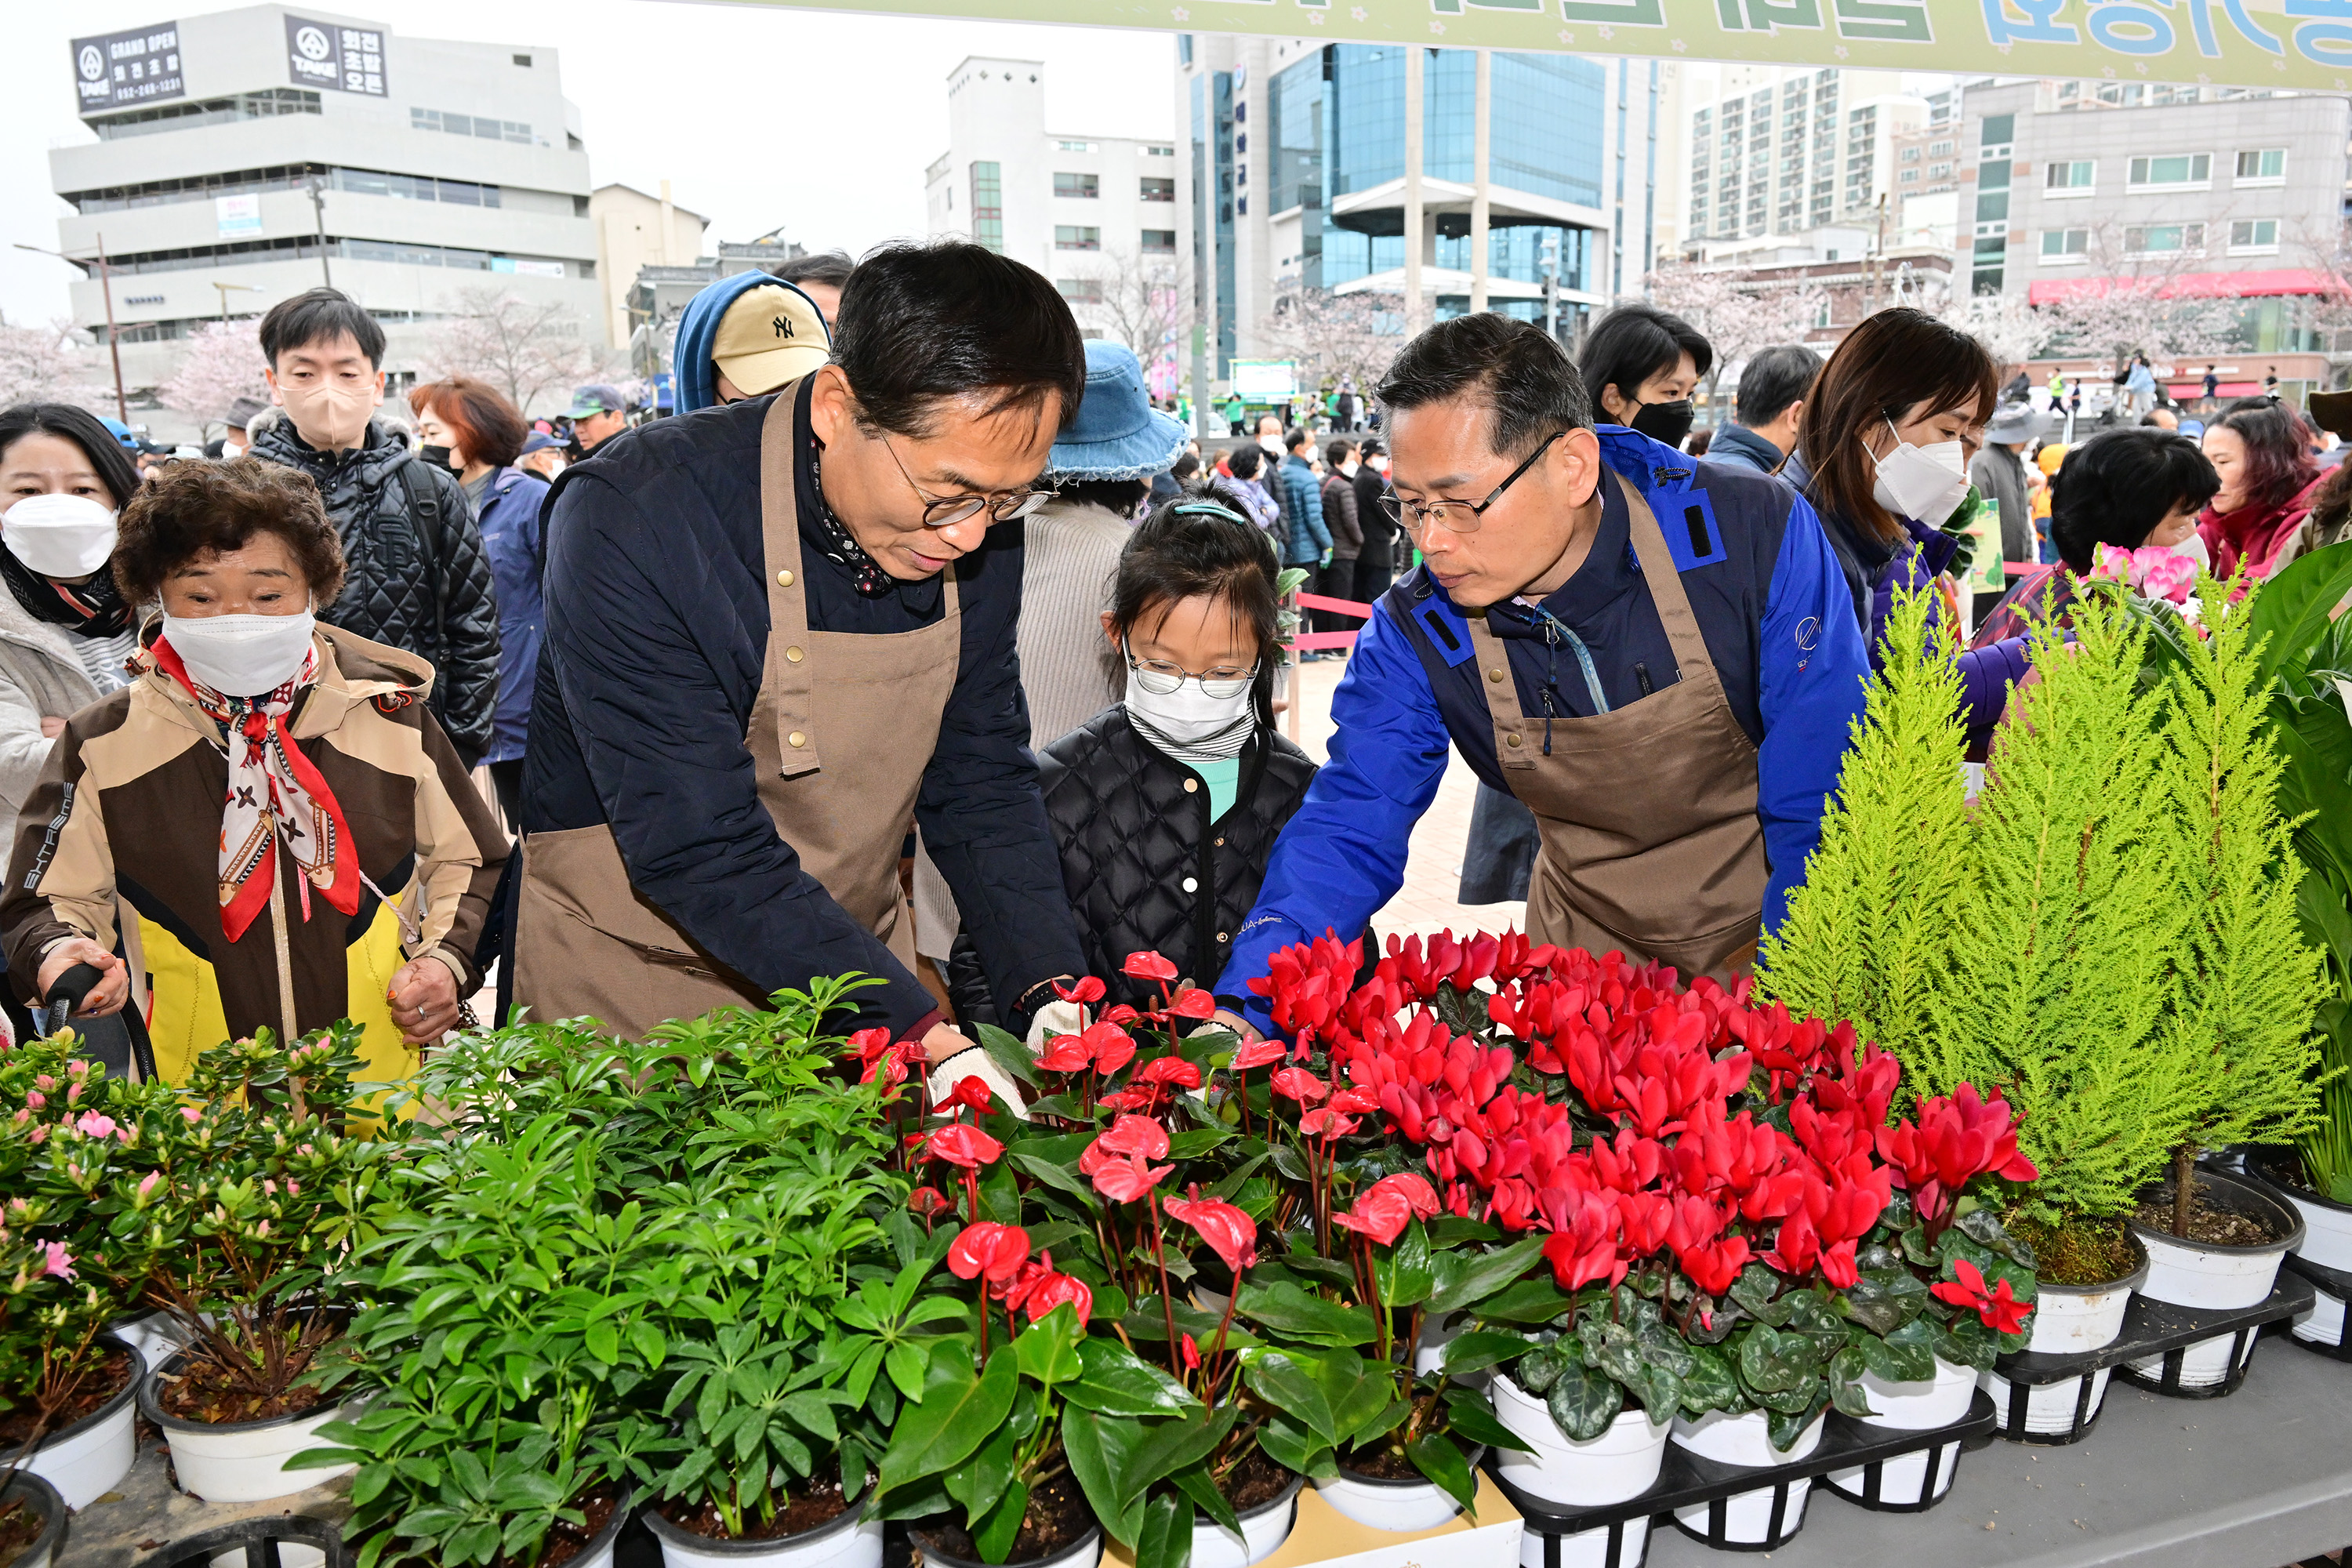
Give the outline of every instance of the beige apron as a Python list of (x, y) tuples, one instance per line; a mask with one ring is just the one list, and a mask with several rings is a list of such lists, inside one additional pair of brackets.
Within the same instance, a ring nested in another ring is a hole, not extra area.
[(1524, 715), (1503, 648), (1481, 613), (1467, 616), (1505, 781), (1538, 818), (1541, 844), (1530, 884), (1528, 927), (1533, 940), (1672, 964), (1686, 977), (1706, 973), (1723, 981), (1751, 967), (1768, 870), (1759, 817), (1757, 751), (1729, 707), (1658, 523), (1639, 492), (1624, 485), (1633, 542), (1677, 662), (1678, 679), (1630, 706), (1600, 715), (1551, 719), (1547, 755), (1545, 721)]
[[(771, 624), (763, 677), (744, 741), (759, 772), (759, 797), (803, 867), (854, 919), (875, 932), (910, 970), (916, 955), (898, 872), (901, 847), (961, 660), (958, 581), (950, 568), (940, 621), (918, 630), (877, 637), (809, 630), (793, 482), (795, 383), (776, 393), (761, 431), (761, 507)], [(632, 887), (609, 826), (531, 834), (525, 842), (517, 920), (515, 1000), (543, 1020), (591, 1015), (625, 1037), (642, 1038), (655, 1025), (733, 1005), (768, 1005), (752, 984), (710, 956)], [(777, 889), (745, 888), (740, 895), (747, 904)]]

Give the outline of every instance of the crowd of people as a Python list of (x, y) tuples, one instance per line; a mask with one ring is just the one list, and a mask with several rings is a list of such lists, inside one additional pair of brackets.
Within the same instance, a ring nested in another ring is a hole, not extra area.
[[(221, 1037), (358, 1021), (373, 1074), (392, 1079), (462, 1021), (493, 971), (499, 1017), (593, 1016), (627, 1035), (830, 974), (864, 973), (860, 1020), (921, 1045), (942, 1090), (969, 1076), (1014, 1094), (971, 1030), (989, 1022), (1039, 1039), (1067, 1026), (1079, 976), (1147, 1000), (1159, 982), (1120, 973), (1128, 953), (1153, 950), (1244, 1030), (1269, 1026), (1250, 983), (1291, 942), (1360, 936), (1402, 883), (1410, 837), (1456, 752), (1480, 779), (1463, 900), (1527, 900), (1529, 935), (1726, 977), (1743, 972), (1802, 875), (1897, 594), (1931, 592), (1973, 744), (1985, 744), (2029, 668), (2031, 637), (2118, 552), (2165, 552), (2259, 577), (2352, 526), (2352, 475), (2322, 460), (2317, 428), (2352, 424), (2352, 395), (2235, 404), (2189, 433), (2157, 408), (2057, 452), (1975, 337), (1908, 308), (1869, 316), (1826, 356), (1794, 343), (1748, 357), (1728, 422), (1693, 430), (1714, 345), (1673, 313), (1629, 302), (1592, 322), (1575, 358), (1535, 323), (1484, 313), (1440, 321), (1403, 343), (1376, 386), (1205, 444), (1167, 412), (1131, 352), (1083, 335), (1048, 279), (982, 247), (944, 240), (724, 279), (685, 310), (677, 342), (677, 416), (635, 423), (614, 388), (582, 387), (558, 437), (478, 381), (453, 376), (407, 395), (416, 440), (383, 416), (384, 335), (364, 309), (323, 288), (280, 303), (259, 325), (273, 406), (244, 410), (218, 453), (141, 475), (116, 431), (75, 406), (30, 403), (0, 416), (0, 793), (17, 822), (0, 921), (17, 1016), (79, 973), (90, 1050), (169, 1079)], [(1296, 581), (1318, 600), (1302, 624), (1351, 633), (1322, 767), (1277, 731)], [(2044, 500), (2053, 555), (1979, 604), (1956, 591), (1972, 549), (2031, 562)]]

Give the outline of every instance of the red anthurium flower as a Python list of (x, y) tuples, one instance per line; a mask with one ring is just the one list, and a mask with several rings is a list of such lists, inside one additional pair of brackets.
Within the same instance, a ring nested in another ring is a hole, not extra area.
[(995, 1110), (995, 1100), (987, 1087), (978, 1077), (969, 1077), (959, 1081), (941, 1109), (950, 1110), (967, 1108), (984, 1114)]
[(1303, 1104), (1308, 1104), (1323, 1100), (1329, 1092), (1328, 1085), (1303, 1068), (1294, 1066), (1279, 1069), (1271, 1075), (1271, 1087), (1276, 1093)]
[(1142, 1016), (1134, 1006), (1125, 1004), (1118, 1004), (1105, 1010), (1100, 1022), (1114, 1026), (1122, 1026), (1137, 1022)]
[(1173, 982), (1178, 976), (1176, 966), (1157, 952), (1140, 952), (1129, 954), (1122, 966), (1122, 973), (1131, 977), (1163, 982)]
[(857, 1031), (847, 1037), (845, 1043), (849, 1048), (844, 1055), (856, 1055), (862, 1062), (870, 1064), (892, 1043), (891, 1031), (883, 1027), (875, 1027)]
[(1086, 1070), (1092, 1064), (1092, 1057), (1084, 1040), (1078, 1035), (1061, 1035), (1050, 1039), (1036, 1064), (1045, 1070), (1060, 1074), (1073, 1074)]
[(1118, 1115), (1111, 1127), (1097, 1137), (1078, 1157), (1081, 1173), (1091, 1177), (1097, 1166), (1112, 1159), (1138, 1158), (1151, 1160), (1165, 1158), (1170, 1149), (1169, 1134), (1160, 1122), (1145, 1115)]
[(1106, 994), (1105, 984), (1100, 978), (1089, 975), (1079, 980), (1073, 985), (1066, 988), (1057, 981), (1054, 983), (1055, 992), (1064, 1001), (1082, 1005), (1087, 1005), (1100, 1001)]
[(1201, 1364), (1201, 1357), (1196, 1342), (1191, 1333), (1186, 1332), (1181, 1335), (1181, 1344), (1182, 1360), (1187, 1370), (1198, 1370)]
[(1084, 1030), (1080, 1037), (1092, 1058), (1095, 1068), (1104, 1074), (1114, 1073), (1132, 1060), (1138, 1048), (1120, 1025), (1107, 1018)]
[(1030, 1264), (1016, 1285), (1005, 1294), (1008, 1304), (1025, 1314), (1034, 1324), (1066, 1301), (1074, 1306), (1076, 1317), (1082, 1327), (1091, 1315), (1092, 1300), (1091, 1289), (1084, 1282), (1051, 1268), (1050, 1253), (1045, 1253), (1042, 1264)]
[(1002, 1290), (1014, 1282), (1030, 1253), (1029, 1237), (1024, 1228), (982, 1221), (966, 1226), (951, 1244), (947, 1257), (951, 1271), (963, 1279), (982, 1279), (990, 1288)]
[(937, 1129), (929, 1135), (926, 1150), (928, 1157), (940, 1159), (967, 1170), (992, 1163), (1004, 1152), (1002, 1143), (972, 1125), (958, 1122)]
[(1216, 1010), (1215, 999), (1210, 992), (1197, 988), (1189, 988), (1177, 994), (1170, 1008), (1172, 1016), (1197, 1021), (1208, 1020), (1213, 1017)]
[(2005, 1336), (2021, 1332), (2025, 1317), (2032, 1310), (2032, 1304), (2016, 1300), (2010, 1281), (2004, 1277), (1988, 1292), (1982, 1273), (1964, 1257), (1952, 1260), (1958, 1282), (1940, 1282), (1930, 1288), (1930, 1294), (1948, 1304), (1973, 1309), (1986, 1326)]
[(919, 1186), (910, 1192), (908, 1202), (909, 1209), (917, 1215), (927, 1217), (947, 1207), (948, 1200), (937, 1190), (928, 1186)]
[(1391, 1190), (1404, 1198), (1412, 1214), (1423, 1219), (1434, 1218), (1442, 1210), (1435, 1189), (1426, 1178), (1412, 1173), (1400, 1173), (1382, 1178), (1373, 1185), (1372, 1191)]
[(1261, 1039), (1243, 1044), (1234, 1053), (1232, 1063), (1232, 1071), (1240, 1072), (1282, 1061), (1287, 1054), (1286, 1047), (1280, 1039)]
[(1384, 1191), (1378, 1184), (1360, 1195), (1349, 1211), (1331, 1215), (1333, 1224), (1364, 1235), (1380, 1245), (1392, 1245), (1412, 1218), (1412, 1205), (1403, 1194), (1392, 1189)]
[(1138, 1087), (1122, 1089), (1099, 1096), (1097, 1102), (1099, 1107), (1118, 1112), (1140, 1112), (1154, 1110), (1160, 1097), (1159, 1091), (1151, 1088)]
[(1130, 1156), (1102, 1162), (1091, 1174), (1091, 1180), (1097, 1190), (1116, 1202), (1129, 1203), (1142, 1197), (1161, 1179), (1172, 1173), (1173, 1165), (1151, 1166), (1139, 1157)]
[(1255, 1249), (1256, 1232), (1254, 1221), (1242, 1209), (1222, 1201), (1198, 1198), (1197, 1183), (1191, 1199), (1170, 1197), (1163, 1205), (1169, 1215), (1192, 1227), (1236, 1276), (1257, 1260)]
[(1343, 1137), (1354, 1131), (1359, 1124), (1356, 1119), (1341, 1115), (1328, 1108), (1318, 1108), (1306, 1113), (1301, 1120), (1301, 1131), (1310, 1136)]
[(1142, 1084), (1169, 1085), (1188, 1089), (1200, 1088), (1202, 1077), (1197, 1064), (1171, 1056), (1161, 1056), (1147, 1063), (1138, 1070), (1133, 1081)]

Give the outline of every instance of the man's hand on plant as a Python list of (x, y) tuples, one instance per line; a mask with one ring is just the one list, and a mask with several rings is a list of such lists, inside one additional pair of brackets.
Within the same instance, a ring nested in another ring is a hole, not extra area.
[(76, 1017), (105, 1016), (120, 1012), (129, 996), (128, 968), (121, 959), (91, 940), (73, 936), (57, 943), (45, 956), (37, 973), (37, 985), (44, 1000), (58, 978), (77, 964), (89, 964), (101, 971), (101, 978), (73, 1013)]
[(1025, 1121), (1027, 1107), (1020, 1088), (985, 1050), (943, 1022), (924, 1035), (922, 1044), (933, 1068), (928, 1078), (933, 1106), (943, 1104), (963, 1080), (976, 1079), (986, 1087), (1002, 1108)]

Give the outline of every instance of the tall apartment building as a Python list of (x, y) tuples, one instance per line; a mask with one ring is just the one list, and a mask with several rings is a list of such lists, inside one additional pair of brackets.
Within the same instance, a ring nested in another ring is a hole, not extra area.
[(2174, 289), (2239, 300), (2242, 347), (2254, 352), (2318, 349), (2299, 303), (2327, 289), (2316, 261), (2333, 254), (2348, 190), (2347, 133), (2352, 133), (2352, 105), (2344, 97), (2111, 82), (2009, 80), (1969, 84), (1958, 129), (1960, 199), (1973, 221), (1956, 248), (1955, 271), (1974, 292), (2021, 294), (2036, 304), (2062, 298), (2089, 279), (2153, 279)]
[[(1217, 338), (1212, 377), (1224, 378), (1233, 357), (1257, 357), (1259, 330), (1281, 297), (1301, 290), (1401, 293), (1405, 286), (1408, 47), (1180, 34), (1176, 89), (1187, 190), (1179, 206), (1180, 245), (1212, 293)], [(1467, 310), (1472, 292), (1471, 210), (1482, 189), (1488, 209), (1487, 263), (1489, 308), (1528, 320), (1543, 319), (1547, 275), (1557, 279), (1557, 324), (1563, 333), (1617, 292), (1638, 289), (1660, 241), (1659, 142), (1675, 67), (1663, 62), (1498, 52), (1491, 55), (1486, 167), (1477, 167), (1477, 53), (1469, 49), (1422, 49), (1422, 285), (1439, 318)]]
[[(60, 249), (94, 262), (102, 242), (113, 273), (113, 309), (126, 383), (144, 387), (168, 378), (179, 358), (176, 342), (210, 319), (249, 315), (329, 278), (387, 324), (389, 368), (398, 383), (415, 375), (432, 323), (459, 310), (468, 288), (492, 288), (570, 307), (592, 342), (604, 335), (587, 163), (578, 111), (562, 98), (556, 50), (404, 37), (376, 22), (264, 5), (74, 40), (73, 62), (81, 118), (96, 140), (49, 153), (54, 191), (76, 210), (59, 221)], [(105, 339), (106, 304), (95, 266), (70, 290), (74, 320)]]
[(1882, 199), (1895, 224), (1900, 139), (1927, 126), (1932, 110), (1925, 99), (1904, 92), (1900, 72), (1725, 65), (1711, 86), (1695, 75), (1685, 90), (1688, 139), (1683, 197), (1685, 248), (1697, 242), (1802, 233), (1833, 224), (1876, 227)]
[(1055, 280), (1089, 336), (1100, 334), (1100, 312), (1124, 291), (1174, 285), (1181, 162), (1172, 142), (1045, 131), (1043, 62), (971, 57), (949, 72), (950, 147), (925, 174), (925, 202), (929, 232), (960, 233), (1035, 268)]

